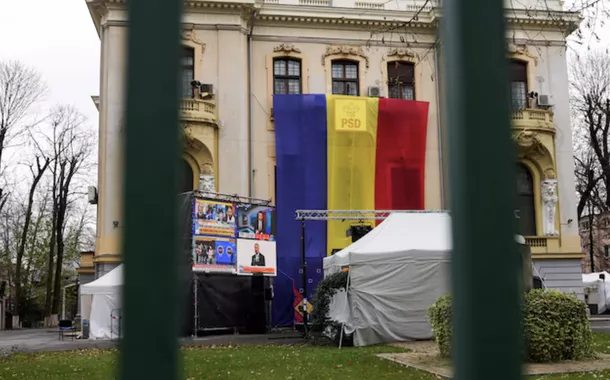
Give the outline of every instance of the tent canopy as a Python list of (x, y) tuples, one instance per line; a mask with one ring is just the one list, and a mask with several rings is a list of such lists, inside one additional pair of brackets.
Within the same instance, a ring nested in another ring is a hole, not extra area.
[(437, 213), (392, 213), (382, 223), (356, 242), (333, 255), (323, 259), (325, 276), (340, 271), (342, 266), (346, 266), (359, 255), (377, 255), (387, 253), (404, 253), (410, 251), (448, 252), (452, 250), (451, 227), (451, 218), (448, 212), (441, 212)]
[(118, 290), (123, 284), (123, 264), (120, 265), (105, 275), (94, 281), (90, 283), (81, 286), (80, 289), (81, 294), (98, 295), (102, 295), (103, 294), (108, 295), (112, 295), (118, 292)]

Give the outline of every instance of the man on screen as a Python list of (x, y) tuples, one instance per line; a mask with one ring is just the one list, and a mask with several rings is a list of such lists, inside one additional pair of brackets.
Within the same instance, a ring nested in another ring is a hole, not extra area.
[(263, 254), (259, 252), (259, 244), (255, 242), (254, 247), (254, 254), (252, 257), (251, 266), (260, 266), (264, 267), (265, 265), (265, 258)]
[(229, 223), (235, 223), (235, 219), (233, 207), (231, 206), (227, 206), (226, 213), (226, 222)]
[(255, 232), (256, 234), (260, 234), (264, 233), (265, 225), (265, 214), (262, 212), (258, 212), (257, 217), (256, 225), (255, 228)]

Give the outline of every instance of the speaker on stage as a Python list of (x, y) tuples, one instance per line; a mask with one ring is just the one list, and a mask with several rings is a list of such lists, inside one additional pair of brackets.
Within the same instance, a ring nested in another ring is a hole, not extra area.
[(252, 277), (250, 297), (250, 306), (248, 309), (248, 314), (246, 330), (247, 333), (258, 334), (263, 334), (267, 332), (266, 304), (265, 277), (261, 275), (254, 275)]

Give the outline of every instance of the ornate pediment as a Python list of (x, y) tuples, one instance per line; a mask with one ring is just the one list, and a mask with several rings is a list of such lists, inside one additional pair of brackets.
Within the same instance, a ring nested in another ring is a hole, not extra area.
[(194, 30), (182, 30), (181, 33), (181, 39), (184, 41), (189, 41), (196, 44), (200, 45), (202, 48), (202, 54), (204, 50), (205, 51), (206, 44), (202, 41), (197, 38), (196, 33)]
[(343, 56), (348, 59), (351, 56), (356, 56), (360, 57), (364, 59), (367, 69), (369, 66), (369, 59), (364, 53), (360, 46), (340, 45), (332, 45), (328, 46), (325, 52), (322, 56), (322, 65), (324, 65), (327, 57), (332, 56)]
[(292, 44), (287, 43), (283, 43), (273, 48), (274, 53), (283, 53), (287, 54), (294, 53), (300, 54), (301, 50)]
[(386, 57), (397, 57), (402, 59), (407, 58), (415, 58), (416, 54), (412, 51), (410, 49), (402, 48), (391, 48), (386, 55)]

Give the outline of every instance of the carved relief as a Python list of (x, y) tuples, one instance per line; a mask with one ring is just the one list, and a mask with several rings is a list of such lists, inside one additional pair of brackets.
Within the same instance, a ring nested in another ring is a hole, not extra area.
[(388, 57), (398, 57), (402, 59), (407, 58), (415, 58), (416, 54), (410, 50), (409, 49), (401, 48), (394, 48), (389, 50), (389, 52), (385, 55)]
[(194, 136), (192, 127), (186, 124), (185, 124), (182, 129), (182, 137), (183, 143), (186, 148), (197, 149), (197, 141)]
[(185, 41), (190, 41), (201, 46), (202, 48), (202, 54), (205, 50), (205, 43), (197, 38), (196, 33), (194, 30), (182, 30), (181, 33), (181, 39)]
[(552, 179), (542, 180), (541, 186), (541, 190), (543, 214), (543, 232), (545, 236), (556, 236), (559, 234), (555, 228), (556, 207), (558, 199), (557, 192), (557, 180)]
[(286, 43), (284, 43), (274, 47), (273, 51), (277, 53), (283, 53), (287, 54), (294, 53), (300, 54), (301, 50), (292, 44)]
[(545, 150), (544, 146), (538, 137), (538, 133), (532, 131), (524, 130), (513, 134), (513, 138), (517, 144), (517, 148), (523, 153), (527, 153), (533, 156), (541, 156), (545, 154)]
[(548, 169), (544, 170), (544, 178), (550, 180), (555, 180), (556, 178), (556, 174), (554, 169), (552, 168), (546, 168)]
[(524, 55), (528, 57), (533, 59), (537, 65), (537, 57), (531, 54), (528, 49), (527, 45), (523, 44), (524, 45), (511, 44), (508, 44), (508, 53), (511, 55)]
[(200, 171), (202, 175), (213, 175), (214, 173), (212, 164), (208, 162), (204, 163), (203, 163), (200, 168)]
[(214, 175), (205, 175), (201, 174), (200, 177), (199, 186), (199, 190), (205, 192), (215, 192), (215, 182)]
[(322, 65), (326, 64), (325, 63), (325, 59), (329, 56), (333, 55), (344, 56), (348, 57), (349, 56), (357, 56), (363, 58), (365, 61), (366, 68), (370, 67), (369, 66), (369, 59), (364, 53), (360, 46), (338, 45), (333, 46), (328, 46), (325, 52), (322, 56)]

